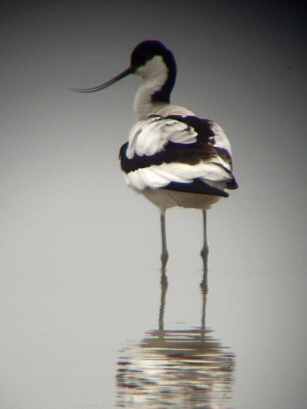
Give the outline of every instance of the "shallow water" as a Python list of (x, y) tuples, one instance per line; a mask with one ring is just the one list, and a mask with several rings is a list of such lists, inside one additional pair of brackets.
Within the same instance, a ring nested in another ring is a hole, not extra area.
[(272, 272), (276, 280), (273, 288), (266, 274), (240, 273), (236, 276), (209, 271), (209, 292), (205, 296), (199, 285), (202, 279), (200, 258), (194, 257), (200, 266), (193, 275), (179, 267), (167, 270), (169, 286), (161, 286), (159, 269), (137, 270), (130, 265), (120, 271), (109, 270), (108, 274), (88, 272), (87, 276), (75, 268), (62, 280), (49, 277), (10, 277), (3, 281), (2, 292), (1, 324), (4, 330), (1, 335), (2, 355), (1, 408), (89, 408), (122, 407), (133, 408), (150, 407), (233, 408), (247, 407), (252, 408), (286, 408), (295, 403), (296, 408), (304, 408), (306, 395), (304, 389), (306, 362), (305, 350), (306, 334), (306, 317), (301, 307), (305, 306), (306, 277), (295, 278), (286, 272)]
[(235, 366), (235, 356), (229, 349), (221, 345), (220, 341), (214, 337), (214, 332), (206, 327), (205, 320), (207, 294), (203, 292), (202, 318), (201, 327), (184, 329), (168, 330), (164, 329), (164, 319), (167, 287), (165, 280), (161, 280), (161, 300), (159, 314), (158, 328), (145, 333), (145, 338), (139, 343), (129, 345), (120, 352), (117, 371), (117, 407), (138, 408), (148, 407), (153, 408), (175, 407), (182, 408), (228, 408), (230, 403), (232, 392), (233, 374)]

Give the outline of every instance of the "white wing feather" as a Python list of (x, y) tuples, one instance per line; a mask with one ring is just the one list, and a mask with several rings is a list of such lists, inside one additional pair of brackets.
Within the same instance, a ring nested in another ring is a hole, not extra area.
[(226, 184), (231, 178), (228, 172), (221, 167), (209, 162), (202, 162), (197, 165), (191, 165), (180, 163), (166, 163), (159, 165), (154, 165), (146, 168), (142, 168), (132, 172), (129, 172), (126, 176), (127, 184), (138, 190), (142, 190), (147, 187), (155, 189), (163, 187), (167, 185), (171, 182), (187, 183), (191, 183), (194, 179), (198, 178), (213, 186), (221, 189), (225, 188)]
[(196, 141), (197, 134), (193, 128), (185, 124), (174, 119), (158, 117), (151, 117), (137, 123), (132, 129), (129, 136), (129, 143), (127, 151), (127, 158), (132, 159), (135, 154), (141, 156), (146, 155), (150, 156), (155, 154), (162, 150), (168, 141), (183, 144), (188, 144), (195, 143)]

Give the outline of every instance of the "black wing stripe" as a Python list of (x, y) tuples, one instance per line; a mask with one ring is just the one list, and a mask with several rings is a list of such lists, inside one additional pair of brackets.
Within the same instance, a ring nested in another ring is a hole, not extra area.
[(197, 140), (202, 142), (203, 143), (208, 143), (210, 142), (210, 138), (214, 137), (215, 134), (212, 128), (212, 121), (194, 116), (191, 115), (189, 116), (171, 115), (166, 117), (167, 120), (167, 118), (176, 120), (185, 124), (189, 127), (191, 127), (195, 130), (198, 135)]
[(124, 172), (127, 173), (146, 168), (155, 165), (160, 165), (164, 163), (182, 163), (191, 165), (195, 165), (203, 161), (212, 159), (217, 154), (211, 145), (197, 145), (199, 146), (181, 144), (169, 142), (165, 145), (164, 150), (150, 156), (144, 155), (140, 156), (136, 154), (131, 159), (127, 158), (126, 153), (128, 143), (122, 146), (119, 155), (121, 163), (121, 167)]
[(233, 176), (233, 179), (227, 182), (226, 188), (229, 189), (233, 190), (238, 188), (239, 186), (235, 178)]
[(194, 179), (192, 183), (186, 183), (172, 182), (162, 188), (164, 189), (176, 191), (189, 193), (206, 194), (220, 196), (224, 197), (228, 197), (229, 195), (228, 193), (224, 191), (207, 184), (204, 182), (198, 179)]

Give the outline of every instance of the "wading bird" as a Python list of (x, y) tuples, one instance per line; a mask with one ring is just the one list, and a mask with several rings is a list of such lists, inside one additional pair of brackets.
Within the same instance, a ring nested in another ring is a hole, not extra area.
[(146, 40), (136, 46), (131, 55), (131, 62), (129, 68), (107, 82), (94, 88), (82, 89), (75, 89), (75, 91), (87, 93), (101, 90), (113, 84), (119, 80), (131, 74), (142, 77), (142, 83), (135, 97), (134, 108), (137, 122), (130, 131), (129, 140), (120, 149), (120, 162), (127, 184), (137, 192), (142, 194), (160, 209), (160, 214), (162, 241), (162, 252), (161, 257), (164, 268), (168, 259), (168, 254), (166, 242), (165, 213), (168, 208), (177, 206), (185, 208), (202, 209), (204, 220), (204, 242), (201, 254), (205, 259), (208, 251), (206, 228), (206, 210), (223, 197), (230, 196), (224, 189), (236, 189), (238, 185), (232, 173), (232, 155), (229, 141), (220, 126), (214, 121), (197, 117), (190, 110), (170, 103), (170, 96), (175, 84), (177, 70), (174, 55), (160, 41)]

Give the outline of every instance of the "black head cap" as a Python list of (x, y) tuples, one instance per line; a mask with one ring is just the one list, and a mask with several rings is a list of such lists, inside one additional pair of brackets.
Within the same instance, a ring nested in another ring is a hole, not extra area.
[(156, 56), (161, 56), (167, 68), (169, 73), (168, 78), (162, 89), (151, 97), (154, 100), (160, 100), (169, 102), (170, 95), (175, 83), (177, 70), (176, 63), (174, 56), (170, 50), (164, 46), (164, 44), (159, 41), (155, 40), (145, 40), (136, 46), (132, 52), (131, 57), (131, 68), (135, 70), (139, 67), (143, 66), (149, 61)]
[(166, 48), (160, 41), (154, 40), (146, 40), (137, 45), (132, 52), (131, 57), (131, 66), (136, 68), (141, 66), (151, 59), (156, 56), (160, 56), (164, 59), (170, 59), (174, 60), (174, 56), (172, 55), (171, 51)]

